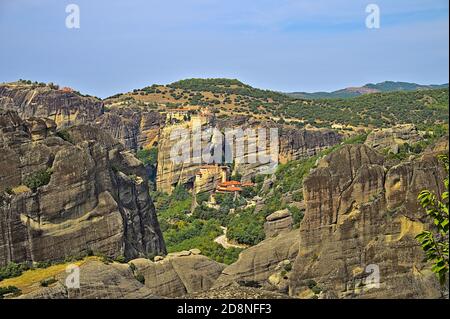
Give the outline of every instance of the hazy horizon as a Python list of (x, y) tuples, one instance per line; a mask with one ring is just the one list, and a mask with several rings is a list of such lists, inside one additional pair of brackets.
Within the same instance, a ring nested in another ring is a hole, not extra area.
[[(188, 78), (235, 78), (254, 87), (283, 92), (308, 92), (329, 91), (387, 81), (413, 82), (424, 85), (448, 83), (448, 2), (443, 0), (374, 1), (381, 9), (381, 25), (379, 29), (368, 29), (365, 24), (367, 1), (300, 1), (290, 0), (276, 1), (270, 0), (258, 1), (258, 7), (250, 1), (187, 0), (155, 1), (99, 1), (75, 0), (70, 1), (48, 0), (1, 0), (0, 5), (0, 35), (3, 39), (0, 54), (1, 83), (15, 81), (19, 78), (42, 82), (52, 82), (72, 87), (84, 93), (104, 97), (154, 84), (165, 84)], [(66, 5), (74, 3), (80, 7), (80, 29), (69, 29), (65, 27)]]

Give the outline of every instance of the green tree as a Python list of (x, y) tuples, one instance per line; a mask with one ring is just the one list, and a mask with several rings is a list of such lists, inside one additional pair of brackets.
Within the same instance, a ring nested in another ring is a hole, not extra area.
[[(422, 190), (418, 196), (418, 199), (421, 205), (425, 210), (426, 214), (433, 219), (435, 231), (434, 233), (430, 231), (424, 231), (417, 235), (416, 237), (425, 253), (425, 260), (432, 262), (432, 270), (437, 276), (441, 284), (444, 285), (449, 271), (449, 238), (448, 234), (449, 228), (449, 200), (448, 202), (449, 178), (444, 179), (445, 192), (442, 193), (440, 200), (437, 195), (428, 190)], [(443, 162), (447, 175), (449, 172), (449, 160), (447, 156), (443, 155), (438, 158)]]

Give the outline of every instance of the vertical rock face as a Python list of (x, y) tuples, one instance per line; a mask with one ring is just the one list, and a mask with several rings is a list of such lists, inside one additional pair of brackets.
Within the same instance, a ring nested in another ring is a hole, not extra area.
[(267, 238), (273, 237), (281, 233), (286, 232), (292, 230), (293, 223), (293, 219), (291, 214), (288, 209), (275, 212), (270, 215), (266, 217), (266, 221), (264, 224), (264, 231)]
[(326, 129), (304, 129), (282, 128), (280, 130), (280, 162), (284, 163), (291, 160), (295, 160), (312, 156), (329, 147), (338, 144), (342, 141), (342, 136), (338, 133), (332, 130)]
[(204, 256), (200, 255), (195, 255), (187, 251), (184, 254), (180, 253), (176, 254), (169, 254), (166, 258), (157, 262), (153, 262), (147, 259), (139, 259), (131, 261), (135, 266), (138, 273), (144, 276), (145, 280), (145, 285), (153, 294), (168, 297), (179, 297), (187, 294), (201, 292), (210, 289), (226, 265), (215, 262)]
[(71, 289), (65, 286), (66, 284), (67, 273), (63, 272), (55, 276), (57, 283), (48, 287), (39, 287), (29, 293), (20, 296), (19, 299), (140, 299), (157, 298), (152, 292), (141, 283), (135, 279), (132, 271), (128, 265), (115, 263), (107, 265), (100, 261), (94, 260), (89, 260), (80, 266), (80, 289)]
[[(346, 146), (324, 158), (304, 182), (304, 196), (306, 204), (306, 212), (300, 227), (300, 247), (290, 279), (290, 293), (295, 296), (308, 296), (308, 283), (314, 282), (331, 296), (343, 298), (350, 297), (377, 298), (409, 298), (440, 297), (439, 283), (423, 262), (423, 252), (414, 237), (429, 225), (423, 222), (426, 218), (417, 203), (417, 194), (423, 189), (429, 189), (439, 193), (443, 191), (442, 181), (445, 174), (434, 153), (427, 153), (414, 162), (405, 162), (391, 168), (385, 167), (383, 157), (365, 145)], [(371, 274), (379, 277), (379, 287), (371, 285)]]
[(91, 97), (85, 97), (73, 92), (68, 92), (47, 87), (35, 87), (28, 85), (0, 85), (0, 108), (7, 110), (13, 110), (18, 112), (19, 116), (23, 119), (34, 117), (39, 117), (51, 119), (60, 127), (69, 126), (78, 123), (91, 123), (103, 113), (103, 103), (98, 99)]
[(127, 149), (136, 150), (153, 147), (158, 144), (158, 137), (160, 128), (164, 125), (164, 116), (155, 111), (142, 111), (130, 109), (120, 109), (107, 112), (97, 120), (97, 124), (105, 130), (109, 132), (112, 136), (121, 142)]
[[(234, 173), (239, 173), (244, 181), (249, 181), (254, 176), (261, 173), (270, 172), (274, 169), (277, 161), (282, 163), (291, 160), (308, 157), (316, 154), (320, 151), (341, 142), (342, 136), (332, 130), (322, 130), (296, 129), (283, 126), (270, 122), (262, 122), (243, 116), (226, 119), (208, 119), (201, 128), (215, 128), (221, 132), (221, 145), (223, 161), (227, 155), (227, 150), (233, 150), (232, 157), (234, 161)], [(198, 156), (192, 156), (190, 163), (174, 163), (170, 155), (171, 150), (179, 143), (181, 138), (171, 139), (171, 133), (180, 128), (192, 129), (192, 122), (187, 122), (183, 124), (169, 125), (162, 129), (159, 137), (158, 156), (157, 189), (166, 192), (171, 192), (174, 186), (178, 184), (186, 184), (190, 185), (194, 183), (195, 177), (203, 163)], [(278, 142), (273, 143), (275, 148), (274, 157), (270, 162), (271, 150), (270, 128), (278, 128)], [(194, 155), (192, 141), (186, 144), (185, 148), (188, 154)], [(202, 141), (202, 146), (211, 141), (215, 146), (218, 141), (212, 137)], [(239, 153), (236, 149), (241, 144), (243, 153)], [(258, 154), (258, 146), (259, 142), (263, 151)], [(226, 133), (232, 130), (236, 130), (233, 136)], [(247, 129), (253, 129), (254, 134), (249, 134)], [(237, 128), (241, 130), (239, 134)], [(262, 133), (258, 130), (266, 132)]]
[[(129, 258), (141, 255), (165, 254), (165, 247), (153, 204), (149, 196), (145, 169), (139, 161), (105, 132), (97, 128), (87, 125), (74, 126), (67, 130), (71, 142), (64, 140), (51, 134), (51, 129), (47, 131), (48, 136), (33, 141), (32, 136), (35, 120), (30, 124), (20, 121), (15, 113), (7, 112), (0, 115), (1, 132), (0, 137), (1, 144), (0, 160), (2, 172), (0, 179), (1, 191), (10, 190), (2, 195), (0, 206), (0, 266), (10, 262), (56, 260), (69, 256), (74, 256), (90, 250), (112, 256), (124, 255)], [(30, 190), (23, 186), (30, 177), (41, 182), (42, 177), (35, 174), (40, 172), (46, 172), (51, 175), (48, 181), (36, 185), (36, 189)]]
[(220, 276), (215, 283), (213, 287), (221, 288), (236, 283), (243, 285), (255, 284), (262, 287), (267, 286), (269, 277), (277, 271), (277, 266), (285, 260), (294, 261), (297, 255), (299, 246), (299, 233), (297, 229), (292, 231), (283, 233), (278, 236), (268, 238), (256, 245), (244, 250), (239, 256), (238, 261), (225, 268)]
[(399, 147), (405, 144), (412, 144), (417, 142), (421, 140), (422, 138), (414, 124), (402, 124), (389, 128), (377, 129), (371, 132), (367, 137), (365, 144), (373, 148), (378, 150), (382, 150), (386, 149), (395, 154), (399, 152)]
[[(189, 137), (192, 133), (194, 122), (190, 121), (185, 123), (167, 126), (162, 129), (159, 135), (157, 176), (156, 177), (157, 189), (164, 192), (171, 193), (174, 187), (179, 184), (185, 184), (192, 188), (194, 186), (195, 176), (202, 165), (201, 153), (197, 154), (193, 151), (195, 141)], [(197, 145), (204, 146), (211, 140), (200, 141)], [(185, 130), (190, 133), (180, 135), (178, 134), (179, 130)], [(186, 155), (187, 161), (183, 160), (183, 154)], [(200, 127), (204, 129), (208, 126), (204, 124)], [(181, 140), (186, 137), (185, 143)]]

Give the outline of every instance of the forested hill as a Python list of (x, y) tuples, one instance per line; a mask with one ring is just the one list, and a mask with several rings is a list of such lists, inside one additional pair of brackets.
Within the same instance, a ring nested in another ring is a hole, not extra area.
[(107, 107), (119, 107), (131, 105), (137, 105), (158, 110), (196, 106), (201, 107), (207, 107), (221, 117), (225, 117), (233, 115), (249, 115), (261, 119), (269, 119), (281, 122), (287, 122), (300, 127), (310, 124), (315, 126), (328, 127), (335, 125), (358, 127), (387, 127), (401, 123), (412, 123), (420, 126), (428, 126), (436, 124), (448, 123), (448, 88), (395, 91), (366, 94), (351, 98), (329, 99), (302, 99), (290, 97), (279, 92), (254, 88), (235, 79), (186, 79), (167, 85), (154, 85), (135, 90), (129, 93), (119, 94), (105, 100)]
[(325, 98), (347, 98), (359, 96), (364, 94), (373, 93), (385, 92), (406, 91), (427, 90), (431, 89), (448, 88), (448, 84), (434, 85), (424, 85), (413, 83), (408, 82), (404, 82), (384, 81), (386, 82), (376, 83), (377, 84), (370, 83), (365, 85), (361, 87), (351, 87), (331, 92), (315, 92), (311, 93), (303, 92), (297, 92), (287, 93), (288, 96), (296, 98), (316, 99)]

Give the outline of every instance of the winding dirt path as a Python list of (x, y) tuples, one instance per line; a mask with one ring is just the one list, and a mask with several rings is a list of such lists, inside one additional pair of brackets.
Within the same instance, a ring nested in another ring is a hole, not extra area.
[(231, 248), (246, 248), (249, 246), (240, 244), (234, 244), (229, 242), (226, 236), (227, 228), (222, 226), (221, 225), (221, 229), (223, 230), (223, 235), (221, 235), (215, 238), (214, 241), (215, 242), (219, 244), (226, 249)]

